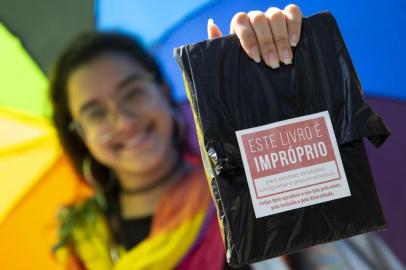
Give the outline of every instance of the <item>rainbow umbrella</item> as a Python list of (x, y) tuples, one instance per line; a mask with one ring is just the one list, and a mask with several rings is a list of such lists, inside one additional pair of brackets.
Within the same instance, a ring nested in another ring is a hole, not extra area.
[[(0, 77), (0, 107), (14, 108), (0, 110), (0, 138), (3, 143), (0, 148), (1, 171), (0, 184), (0, 253), (0, 265), (6, 265), (5, 269), (56, 269), (47, 251), (55, 239), (55, 213), (59, 205), (69, 202), (89, 192), (82, 188), (57, 143), (55, 133), (47, 120), (51, 114), (46, 92), (47, 74), (52, 61), (67, 41), (81, 31), (91, 29), (124, 31), (137, 34), (158, 58), (174, 91), (176, 100), (181, 103), (185, 102), (183, 82), (178, 68), (172, 57), (173, 47), (206, 39), (205, 29), (208, 18), (212, 18), (227, 33), (232, 15), (237, 12), (257, 9), (264, 10), (271, 5), (283, 7), (290, 1), (199, 0), (191, 1), (185, 0), (169, 1), (127, 0), (115, 1), (103, 0), (87, 1), (77, 0), (65, 1), (43, 0), (40, 5), (35, 1), (1, 0), (0, 19)], [(406, 132), (402, 117), (406, 112), (406, 78), (403, 74), (406, 55), (401, 52), (406, 46), (406, 35), (402, 35), (406, 26), (406, 3), (400, 0), (370, 1), (366, 6), (363, 2), (345, 0), (341, 1), (324, 0), (306, 1), (296, 1), (306, 16), (322, 10), (331, 10), (336, 17), (365, 90), (367, 98), (373, 106), (384, 118), (394, 133), (379, 151), (368, 148), (371, 164), (390, 229), (381, 234), (397, 254), (406, 262), (406, 212), (405, 206), (396, 200), (406, 195), (406, 181), (401, 181), (406, 173), (405, 140)], [(191, 132), (192, 142), (196, 136)], [(16, 258), (27, 258), (17, 262)], [(25, 262), (32, 262), (29, 268)]]
[(70, 203), (79, 198), (90, 194), (90, 190), (79, 181), (67, 159), (64, 155), (58, 142), (55, 130), (45, 116), (49, 116), (50, 110), (45, 91), (47, 82), (46, 78), (21, 45), (18, 39), (11, 34), (0, 24), (0, 88), (0, 214), (0, 264), (3, 269), (58, 269), (51, 255), (51, 247), (57, 240), (57, 226), (56, 217), (59, 206)]
[(57, 266), (52, 258), (50, 248), (57, 240), (57, 228), (56, 215), (60, 206), (91, 193), (90, 190), (80, 183), (67, 159), (62, 153), (53, 127), (45, 119), (2, 108), (0, 108), (0, 166), (1, 178), (0, 183), (1, 187), (0, 192), (0, 263), (3, 269), (56, 269)]

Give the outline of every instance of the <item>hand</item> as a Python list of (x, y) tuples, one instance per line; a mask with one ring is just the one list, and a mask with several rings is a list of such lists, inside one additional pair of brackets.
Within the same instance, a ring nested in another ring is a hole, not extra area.
[[(270, 8), (264, 13), (260, 11), (250, 11), (248, 14), (243, 12), (238, 13), (233, 16), (230, 26), (230, 33), (237, 35), (240, 40), (241, 45), (248, 56), (258, 63), (261, 61), (261, 56), (265, 64), (273, 68), (278, 68), (280, 62), (291, 65), (293, 56), (291, 46), (296, 46), (299, 40), (302, 20), (303, 15), (299, 7), (290, 3), (284, 10), (273, 7)], [(209, 39), (220, 37), (223, 35), (218, 26), (214, 24), (213, 20), (209, 19), (207, 28)]]

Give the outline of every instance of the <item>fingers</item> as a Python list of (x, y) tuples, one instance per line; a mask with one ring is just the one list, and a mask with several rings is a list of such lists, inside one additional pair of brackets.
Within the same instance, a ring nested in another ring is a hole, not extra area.
[(260, 62), (261, 55), (260, 54), (260, 50), (256, 36), (250, 22), (249, 16), (245, 13), (241, 12), (234, 15), (231, 22), (230, 29), (230, 33), (235, 33), (240, 40), (241, 45), (248, 56), (258, 63)]
[(207, 28), (208, 38), (211, 39), (218, 38), (222, 36), (222, 33), (218, 26), (215, 24), (213, 19), (209, 19), (208, 21)]
[(286, 64), (291, 64), (293, 55), (291, 50), (285, 17), (284, 13), (280, 9), (271, 7), (266, 12), (266, 13), (272, 33), (273, 37), (278, 53), (280, 61)]
[(282, 13), (285, 15), (289, 37), (290, 45), (295, 47), (296, 46), (298, 42), (300, 37), (302, 20), (303, 15), (299, 7), (295, 5), (291, 4), (287, 6), (286, 6)]
[(258, 63), (262, 59), (269, 66), (273, 68), (278, 68), (280, 61), (287, 65), (292, 63), (293, 56), (291, 46), (296, 46), (299, 40), (302, 20), (303, 15), (298, 6), (292, 4), (287, 6), (282, 10), (273, 7), (268, 9), (265, 13), (258, 11), (252, 11), (247, 14), (243, 12), (235, 14), (230, 25), (230, 33), (235, 33), (238, 37), (244, 50), (248, 56)]
[(276, 49), (272, 34), (268, 20), (264, 13), (257, 11), (252, 11), (248, 13), (249, 19), (255, 34), (260, 50), (262, 58), (267, 65), (273, 68), (279, 68), (279, 58), (278, 53)]

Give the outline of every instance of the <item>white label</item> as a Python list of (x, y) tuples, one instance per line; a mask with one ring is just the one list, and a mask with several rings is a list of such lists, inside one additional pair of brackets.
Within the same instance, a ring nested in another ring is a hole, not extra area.
[(346, 197), (351, 195), (328, 111), (323, 112), (290, 119), (266, 125), (238, 131), (236, 133), (247, 179), (251, 197), (255, 212), (257, 218)]

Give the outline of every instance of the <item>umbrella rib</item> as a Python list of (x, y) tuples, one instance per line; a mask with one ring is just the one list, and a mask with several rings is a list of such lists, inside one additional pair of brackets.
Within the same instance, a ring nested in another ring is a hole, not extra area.
[(40, 144), (46, 143), (53, 139), (51, 135), (47, 134), (48, 135), (45, 135), (28, 140), (25, 141), (8, 147), (3, 147), (0, 151), (0, 155), (6, 155), (16, 153), (20, 151), (28, 148), (32, 148), (37, 146)]

